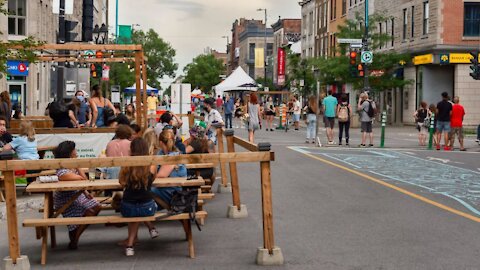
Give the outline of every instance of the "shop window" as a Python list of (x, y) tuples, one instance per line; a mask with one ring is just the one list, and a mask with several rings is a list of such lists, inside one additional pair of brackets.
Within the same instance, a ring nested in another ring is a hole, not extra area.
[(480, 3), (476, 2), (465, 2), (464, 5), (464, 36), (480, 36)]

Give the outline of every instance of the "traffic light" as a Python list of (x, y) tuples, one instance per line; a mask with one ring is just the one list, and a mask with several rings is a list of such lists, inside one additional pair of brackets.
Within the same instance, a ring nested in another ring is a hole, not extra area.
[(359, 77), (363, 77), (365, 76), (364, 67), (363, 69), (363, 64), (358, 64), (357, 69), (358, 73), (357, 73)]
[(78, 33), (75, 33), (74, 30), (75, 28), (78, 24), (78, 22), (76, 21), (65, 20), (65, 41), (68, 42), (73, 42), (78, 35)]
[(357, 52), (355, 51), (350, 51), (349, 55), (350, 71), (352, 77), (358, 77), (357, 62)]
[(478, 56), (479, 52), (475, 51), (476, 52), (470, 52), (470, 54), (472, 57), (470, 60), (471, 64), (470, 68), (472, 72), (471, 71), (470, 76), (475, 80), (480, 80), (480, 71), (479, 60)]

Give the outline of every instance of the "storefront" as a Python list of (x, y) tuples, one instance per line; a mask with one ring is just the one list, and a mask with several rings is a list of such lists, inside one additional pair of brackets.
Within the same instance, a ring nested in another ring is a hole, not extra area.
[(20, 106), (23, 114), (27, 113), (26, 112), (27, 96), (27, 78), (29, 70), (29, 62), (9, 60), (7, 62), (7, 88), (9, 92), (13, 108)]

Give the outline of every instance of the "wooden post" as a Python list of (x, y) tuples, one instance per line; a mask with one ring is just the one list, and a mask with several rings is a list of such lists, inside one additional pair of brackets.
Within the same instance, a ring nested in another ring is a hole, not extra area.
[[(218, 151), (218, 153), (224, 153), (223, 136), (223, 127), (222, 129), (221, 127), (216, 129), (217, 133)], [(227, 187), (228, 183), (227, 184), (227, 179), (226, 166), (225, 162), (220, 162), (221, 175), (222, 185), (225, 187)]]
[[(229, 165), (232, 190), (232, 195), (233, 205), (236, 206), (238, 211), (242, 210), (241, 209), (240, 193), (239, 186), (237, 168), (236, 162), (230, 162)], [(225, 134), (227, 142), (227, 151), (230, 153), (234, 153), (235, 151), (234, 136), (234, 131), (232, 130), (226, 130), (224, 134)]]
[(143, 52), (142, 50), (142, 70), (143, 90), (143, 97), (142, 95), (143, 103), (143, 108), (142, 106), (143, 111), (143, 115), (144, 119), (143, 123), (144, 125), (144, 129), (148, 128), (149, 119), (147, 113), (148, 115), (147, 98), (147, 74), (146, 63)]
[(9, 251), (10, 258), (12, 259), (13, 264), (16, 264), (17, 260), (20, 256), (20, 251), (18, 231), (17, 209), (16, 200), (16, 193), (14, 173), (13, 171), (3, 171), (4, 178), (5, 190), (6, 201), (7, 219), (8, 229)]
[(190, 128), (194, 126), (195, 122), (194, 112), (188, 112), (189, 128), (190, 126)]
[(142, 58), (142, 52), (140, 51), (136, 51), (135, 54), (135, 72), (136, 92), (136, 110), (137, 124), (138, 122), (141, 127), (143, 123), (142, 117), (141, 98), (140, 72), (140, 66)]
[[(275, 245), (274, 240), (273, 216), (272, 201), (270, 161), (260, 161), (261, 177), (262, 206), (263, 220), (263, 228), (264, 248), (267, 249), (270, 254), (273, 254), (273, 249)], [(259, 143), (259, 151), (270, 151), (271, 145), (268, 143)]]

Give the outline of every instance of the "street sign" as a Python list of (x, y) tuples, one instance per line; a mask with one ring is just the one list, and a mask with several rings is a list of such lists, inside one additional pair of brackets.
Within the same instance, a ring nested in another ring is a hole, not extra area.
[(28, 76), (28, 67), (29, 63), (25, 61), (9, 60), (7, 60), (7, 74), (13, 76)]
[(350, 46), (350, 48), (361, 48), (364, 46), (360, 43), (351, 43)]
[(441, 54), (440, 57), (440, 64), (449, 64), (449, 60), (450, 60), (449, 54)]
[(338, 41), (338, 43), (341, 43), (346, 44), (344, 43), (357, 44), (362, 43), (362, 39), (353, 39), (339, 38)]
[(373, 61), (373, 53), (370, 51), (362, 51), (361, 56), (361, 62), (367, 64), (372, 63)]

